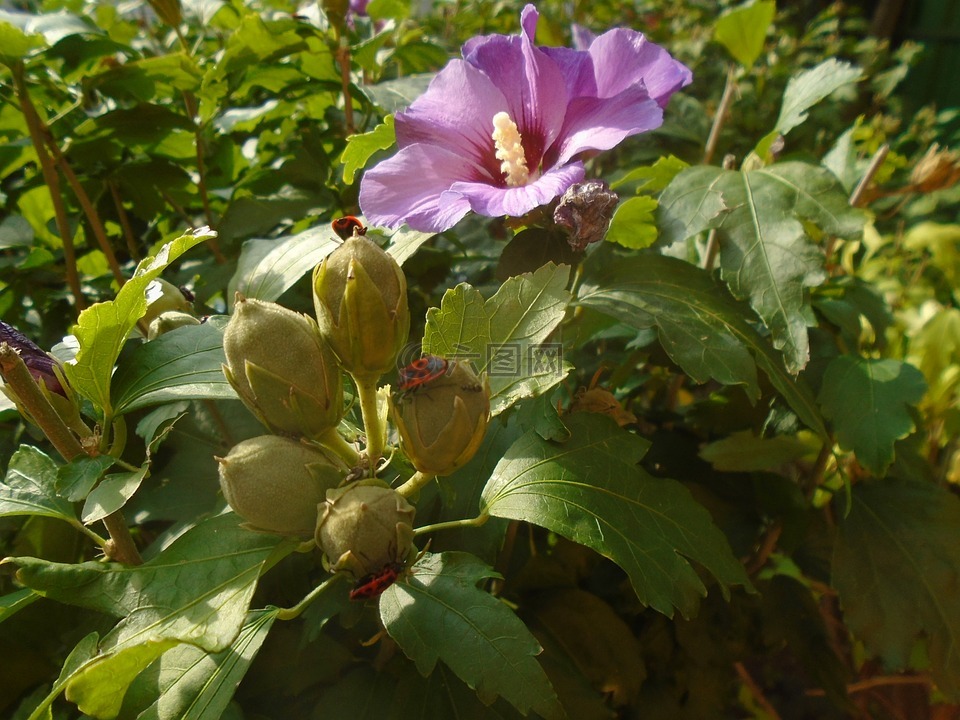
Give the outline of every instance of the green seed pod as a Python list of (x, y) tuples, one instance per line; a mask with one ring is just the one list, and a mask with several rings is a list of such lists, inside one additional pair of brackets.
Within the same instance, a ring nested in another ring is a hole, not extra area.
[(449, 475), (471, 459), (482, 442), (490, 416), (489, 386), (485, 378), (481, 380), (467, 363), (451, 361), (451, 366), (446, 374), (408, 393), (391, 397), (392, 415), (400, 437), (401, 446), (416, 469), (422, 473), (440, 476)]
[(324, 502), (328, 489), (336, 487), (342, 480), (344, 473), (321, 449), (307, 443), (273, 435), (266, 435), (243, 441), (233, 447), (225, 458), (218, 458), (220, 483), (224, 496), (231, 508), (251, 526), (264, 531), (309, 538), (315, 531), (319, 504)]
[(310, 317), (294, 312), (275, 303), (243, 298), (238, 294), (234, 312), (224, 332), (223, 344), (227, 362), (223, 369), (226, 377), (246, 405), (274, 432), (301, 435), (319, 439), (339, 422), (343, 408), (343, 393), (340, 369), (330, 349), (320, 336), (315, 322)]
[(166, 311), (155, 318), (149, 325), (147, 337), (148, 340), (153, 340), (165, 333), (183, 326), (192, 325), (199, 325), (200, 321), (195, 317), (188, 313), (180, 311)]
[(316, 267), (313, 276), (314, 301), (320, 331), (340, 360), (343, 368), (356, 378), (374, 381), (395, 366), (397, 356), (407, 339), (410, 323), (405, 276), (396, 261), (372, 241), (363, 236), (355, 236), (348, 239)]
[(412, 524), (415, 511), (403, 496), (379, 481), (367, 480), (329, 491), (321, 508), (316, 530), (316, 541), (323, 551), (330, 570), (349, 572), (357, 579), (380, 570), (389, 563), (402, 561), (408, 554), (413, 544)]
[(142, 321), (143, 325), (149, 327), (152, 322), (163, 313), (174, 311), (189, 313), (193, 310), (192, 305), (178, 288), (171, 283), (161, 278), (156, 278), (147, 285), (145, 292), (147, 308)]

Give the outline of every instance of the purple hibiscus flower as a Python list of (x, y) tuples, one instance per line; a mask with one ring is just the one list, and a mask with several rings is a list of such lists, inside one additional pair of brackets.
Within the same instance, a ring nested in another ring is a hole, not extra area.
[(370, 223), (394, 228), (405, 222), (415, 230), (439, 232), (452, 226), (471, 210), (486, 216), (520, 216), (554, 199), (585, 176), (580, 154), (611, 149), (625, 138), (661, 126), (663, 109), (672, 94), (692, 80), (691, 71), (638, 32), (616, 28), (594, 39), (586, 50), (534, 46), (538, 14), (533, 5), (526, 5), (521, 16), (522, 32), (517, 36), (493, 35), (473, 38), (463, 47), (463, 59), (452, 60), (433, 80), (425, 93), (395, 118), (399, 153), (366, 172), (361, 184), (360, 206)]

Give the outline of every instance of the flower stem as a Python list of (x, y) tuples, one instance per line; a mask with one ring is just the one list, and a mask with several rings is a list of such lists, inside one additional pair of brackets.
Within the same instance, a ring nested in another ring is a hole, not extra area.
[(380, 417), (377, 389), (377, 382), (379, 378), (361, 377), (353, 376), (357, 386), (366, 438), (366, 453), (372, 477), (375, 472), (377, 464), (383, 452), (384, 446), (385, 426), (384, 419)]
[(490, 514), (484, 513), (475, 518), (449, 521), (423, 526), (414, 530), (414, 536), (417, 536), (438, 531), (468, 527), (479, 527), (486, 523), (490, 518)]
[(435, 479), (436, 475), (416, 471), (410, 478), (410, 479), (397, 488), (396, 491), (405, 497), (408, 497), (421, 489)]
[(719, 142), (720, 133), (733, 102), (736, 89), (735, 73), (734, 66), (729, 66), (727, 74), (724, 90), (714, 118), (705, 148), (703, 164), (710, 164)]
[(358, 464), (360, 459), (359, 454), (356, 449), (343, 438), (335, 428), (331, 428), (318, 438), (319, 441), (324, 447), (332, 452), (345, 463), (348, 467), (353, 468)]
[(329, 588), (333, 586), (342, 578), (342, 574), (338, 573), (328, 578), (309, 593), (299, 602), (296, 605), (289, 608), (282, 608), (278, 610), (277, 619), (282, 620), (293, 620), (300, 616), (304, 611), (311, 604)]

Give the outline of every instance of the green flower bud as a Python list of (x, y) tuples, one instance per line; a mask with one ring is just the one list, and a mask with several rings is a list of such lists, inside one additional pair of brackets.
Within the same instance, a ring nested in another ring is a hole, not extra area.
[(147, 308), (142, 321), (144, 326), (148, 326), (164, 312), (174, 311), (189, 313), (193, 310), (192, 305), (178, 288), (171, 283), (161, 278), (156, 278), (147, 285), (145, 292)]
[(328, 489), (336, 487), (342, 480), (343, 472), (321, 449), (306, 443), (274, 435), (266, 435), (243, 441), (233, 447), (225, 458), (218, 458), (220, 483), (225, 498), (232, 509), (250, 525), (263, 531), (309, 538), (315, 531), (319, 505), (324, 502)]
[(320, 515), (316, 530), (316, 541), (323, 551), (330, 570), (349, 572), (357, 579), (379, 571), (389, 563), (402, 561), (408, 554), (413, 545), (413, 533), (412, 524), (415, 510), (402, 495), (378, 481), (366, 480), (327, 492), (326, 501), (320, 507)]
[(153, 340), (165, 333), (183, 326), (192, 325), (199, 325), (200, 321), (195, 317), (188, 313), (180, 311), (166, 311), (158, 316), (152, 321), (149, 324), (147, 336), (147, 340)]
[(396, 261), (372, 241), (363, 236), (355, 236), (348, 239), (316, 267), (313, 276), (314, 301), (320, 331), (340, 360), (343, 368), (356, 377), (375, 380), (395, 366), (397, 355), (407, 339), (410, 323), (405, 276)]
[(391, 410), (399, 435), (402, 448), (416, 469), (422, 473), (441, 476), (450, 474), (470, 460), (482, 442), (490, 415), (489, 386), (485, 377), (482, 381), (467, 363), (450, 361), (451, 366), (446, 374), (405, 394), (398, 394), (391, 398)]
[(234, 313), (224, 332), (223, 345), (227, 362), (223, 369), (226, 377), (246, 405), (274, 432), (304, 435), (313, 438), (319, 438), (337, 424), (342, 416), (343, 394), (340, 369), (333, 354), (320, 336), (315, 322), (307, 316), (294, 312), (275, 303), (243, 298), (238, 295)]

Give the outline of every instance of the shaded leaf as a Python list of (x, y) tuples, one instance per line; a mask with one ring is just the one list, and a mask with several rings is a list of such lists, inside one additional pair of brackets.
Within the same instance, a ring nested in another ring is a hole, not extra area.
[(393, 114), (407, 107), (426, 90), (436, 73), (423, 73), (410, 75), (400, 78), (379, 83), (375, 85), (365, 85), (361, 87), (362, 92), (376, 105), (386, 113)]
[(657, 327), (660, 341), (667, 353), (695, 382), (704, 382), (712, 378), (724, 384), (741, 385), (752, 400), (760, 396), (756, 367), (760, 367), (804, 423), (825, 437), (826, 433), (815, 401), (807, 386), (786, 372), (779, 356), (744, 317), (744, 309), (719, 287), (706, 272), (686, 262), (659, 255), (644, 255), (606, 260), (597, 253), (587, 264), (578, 294), (579, 304), (596, 309), (638, 329)]
[(839, 443), (843, 449), (853, 451), (860, 463), (878, 476), (883, 474), (894, 458), (894, 442), (914, 431), (915, 425), (909, 407), (921, 400), (926, 390), (926, 384), (921, 372), (911, 365), (890, 359), (856, 358), (842, 354), (832, 360), (825, 371), (819, 396), (825, 417), (833, 421)]
[(19, 611), (30, 605), (42, 596), (29, 588), (24, 588), (8, 594), (0, 598), (0, 624)]
[(149, 257), (140, 262), (132, 278), (120, 289), (115, 300), (98, 303), (82, 311), (72, 331), (80, 344), (75, 363), (65, 365), (64, 371), (73, 389), (99, 406), (107, 414), (111, 414), (110, 387), (115, 362), (129, 334), (146, 311), (145, 291), (150, 282), (186, 251), (216, 234), (205, 227), (187, 233), (163, 246), (156, 256)]
[(566, 288), (570, 267), (548, 263), (534, 273), (527, 273), (508, 279), (492, 298), (485, 301), (479, 291), (464, 283), (445, 293), (440, 307), (428, 310), (422, 352), (471, 360), (479, 371), (488, 373), (491, 389), (491, 414), (497, 415), (521, 398), (534, 396), (559, 383), (566, 373), (559, 344), (546, 342), (563, 318), (570, 296)]
[(36, 515), (63, 519), (73, 524), (77, 521), (72, 503), (58, 496), (56, 489), (58, 467), (52, 459), (38, 449), (31, 446), (22, 445), (10, 459), (6, 476), (0, 487), (0, 517), (22, 515)]
[(223, 316), (213, 316), (204, 324), (181, 327), (162, 335), (154, 340), (140, 345), (127, 357), (114, 375), (112, 385), (115, 413), (122, 414), (153, 405), (187, 399), (231, 399), (237, 396), (223, 374), (221, 366), (225, 361), (222, 345), (223, 328), (228, 320)]
[(753, 66), (763, 49), (765, 39), (776, 12), (776, 3), (772, 0), (759, 0), (732, 9), (722, 14), (714, 28), (714, 40), (722, 44), (741, 65), (748, 69)]
[(95, 457), (80, 455), (65, 465), (58, 468), (57, 473), (56, 491), (62, 497), (73, 502), (82, 500), (88, 495), (103, 473), (117, 461), (109, 455), (103, 455)]
[(699, 563), (718, 581), (726, 597), (730, 585), (750, 586), (745, 572), (732, 553), (724, 535), (715, 526), (708, 512), (675, 480), (651, 477), (638, 464), (649, 444), (617, 426), (610, 418), (581, 412), (565, 419), (572, 438), (563, 444), (545, 441), (534, 430), (527, 433), (506, 452), (483, 492), (483, 509), (491, 515), (535, 523), (588, 547), (613, 560), (625, 570), (641, 602), (671, 617), (676, 607), (686, 617), (692, 617), (707, 589), (689, 560)]
[(700, 456), (719, 470), (750, 472), (764, 470), (775, 470), (798, 459), (809, 452), (811, 448), (798, 438), (787, 436), (777, 436), (769, 438), (757, 437), (751, 431), (735, 432), (724, 439), (707, 444), (700, 452)]
[(531, 708), (546, 718), (564, 717), (563, 710), (544, 672), (535, 658), (541, 651), (539, 644), (519, 618), (503, 603), (476, 586), (483, 580), (498, 576), (492, 569), (467, 553), (451, 552), (425, 555), (413, 568), (412, 575), (388, 588), (380, 598), (380, 616), (386, 630), (414, 662), (422, 675), (429, 676), (440, 659), (487, 702), (501, 695), (525, 715)]
[(243, 255), (235, 275), (231, 280), (229, 290), (229, 304), (234, 303), (234, 293), (239, 292), (246, 297), (269, 301), (275, 301), (338, 246), (338, 241), (329, 225), (312, 228), (292, 236), (275, 240), (254, 240), (244, 243)]
[(957, 542), (957, 529), (960, 525), (960, 500), (948, 490), (932, 484), (887, 479), (856, 484), (852, 491), (852, 506), (840, 525), (832, 563), (832, 584), (838, 590), (846, 624), (871, 652), (881, 657), (889, 669), (906, 668), (915, 643), (921, 636), (926, 638), (931, 673), (939, 689), (953, 701), (960, 700), (960, 595), (956, 592), (960, 569), (960, 546)]
[(139, 470), (107, 475), (87, 497), (81, 512), (81, 521), (88, 525), (100, 520), (121, 509), (137, 490), (149, 471), (149, 463), (145, 463)]

